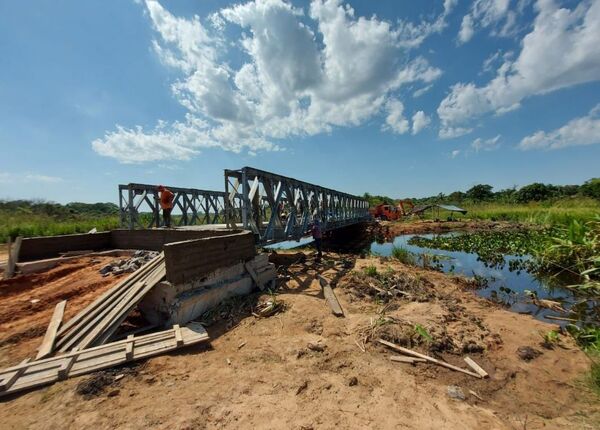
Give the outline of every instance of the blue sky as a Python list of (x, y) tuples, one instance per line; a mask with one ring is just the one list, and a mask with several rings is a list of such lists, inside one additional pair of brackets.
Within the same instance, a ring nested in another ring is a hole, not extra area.
[(537, 181), (564, 184), (580, 183), (600, 174), (600, 1), (494, 0), (418, 2), (393, 0), (340, 2), (335, 0), (226, 2), (210, 0), (134, 1), (38, 1), (35, 6), (21, 2), (0, 2), (0, 198), (40, 198), (57, 201), (116, 201), (118, 183), (135, 182), (223, 190), (223, 170), (249, 165), (353, 193), (369, 192), (397, 197), (421, 196), (464, 190), (477, 183), (489, 183), (498, 189)]

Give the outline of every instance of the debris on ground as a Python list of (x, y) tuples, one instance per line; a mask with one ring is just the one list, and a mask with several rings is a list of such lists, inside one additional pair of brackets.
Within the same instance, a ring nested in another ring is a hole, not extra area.
[(447, 387), (447, 393), (450, 398), (457, 400), (464, 401), (466, 398), (465, 394), (459, 386), (451, 385)]
[(522, 360), (526, 361), (530, 361), (536, 358), (542, 354), (542, 352), (529, 346), (520, 346), (517, 350), (517, 354)]
[(258, 318), (267, 318), (285, 310), (286, 306), (284, 302), (273, 297), (266, 301), (258, 304), (253, 311), (253, 315)]
[(104, 276), (108, 276), (111, 274), (116, 276), (125, 273), (132, 273), (157, 256), (160, 252), (143, 250), (137, 250), (131, 258), (115, 260), (102, 267), (98, 272)]

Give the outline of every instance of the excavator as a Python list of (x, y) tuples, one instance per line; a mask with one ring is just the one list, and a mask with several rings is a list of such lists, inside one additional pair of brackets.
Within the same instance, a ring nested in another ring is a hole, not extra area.
[(409, 215), (413, 208), (414, 208), (414, 204), (409, 200), (401, 200), (397, 202), (396, 206), (387, 204), (380, 204), (369, 210), (371, 214), (375, 219), (388, 220), (392, 221), (400, 219), (401, 217)]

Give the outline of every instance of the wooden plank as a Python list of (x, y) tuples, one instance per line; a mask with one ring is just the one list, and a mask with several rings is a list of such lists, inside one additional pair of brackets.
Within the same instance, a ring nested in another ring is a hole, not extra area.
[[(128, 360), (125, 349), (128, 342), (133, 344), (132, 361), (146, 358), (176, 349), (179, 347), (174, 336), (175, 330), (171, 329), (166, 331), (101, 346), (71, 353), (64, 356), (41, 360), (30, 363), (23, 363), (15, 368), (20, 372), (16, 377), (12, 376), (14, 370), (7, 369), (0, 371), (2, 381), (7, 381), (7, 376), (11, 378), (12, 382), (0, 395), (2, 395), (53, 383), (61, 379), (85, 374), (123, 363)], [(186, 327), (181, 327), (180, 332), (183, 342), (182, 346), (194, 344), (208, 340), (208, 335), (203, 327), (196, 323), (191, 323)], [(140, 342), (147, 339), (153, 340), (142, 345)], [(90, 351), (95, 351), (99, 355), (89, 355)], [(104, 350), (109, 351), (105, 354), (101, 354)]]
[(84, 346), (86, 347), (95, 344), (97, 345), (107, 343), (110, 338), (118, 329), (121, 324), (131, 312), (139, 303), (159, 282), (165, 278), (166, 273), (166, 269), (163, 264), (155, 269), (155, 271), (149, 275), (144, 284), (144, 288), (140, 291), (130, 300), (128, 305), (122, 309), (112, 321), (112, 322), (100, 335), (89, 344)]
[(162, 255), (159, 255), (113, 287), (104, 293), (91, 303), (85, 308), (63, 325), (59, 331), (58, 335), (62, 336), (69, 330), (85, 320), (89, 321), (91, 315), (93, 315), (94, 310), (103, 305), (108, 300), (109, 300), (116, 294), (127, 288), (145, 275), (157, 265), (162, 262)]
[(183, 339), (180, 326), (177, 324), (176, 323), (173, 327), (175, 335), (176, 345), (179, 347), (183, 345)]
[(419, 362), (426, 362), (427, 360), (419, 358), (414, 357), (400, 356), (391, 356), (390, 359), (391, 361), (398, 362), (413, 364)]
[[(18, 369), (4, 375), (0, 381), (0, 392), (5, 391), (12, 386), (12, 385), (26, 369), (25, 367)], [(21, 366), (30, 362), (30, 358), (27, 358), (21, 362)]]
[(344, 316), (344, 314), (340, 304), (331, 287), (328, 281), (323, 277), (319, 275), (318, 277), (324, 296), (332, 311), (334, 315), (339, 316)]
[(126, 346), (125, 354), (128, 361), (133, 359), (134, 337), (133, 335), (129, 335), (127, 338), (128, 342), (125, 344)]
[(48, 356), (53, 352), (57, 333), (60, 325), (62, 321), (67, 301), (63, 300), (56, 305), (52, 316), (41, 345), (35, 360), (44, 358)]
[[(101, 312), (83, 326), (79, 325), (76, 326), (77, 332), (73, 333), (68, 341), (62, 345), (60, 350), (64, 352), (76, 344), (81, 349), (86, 348), (92, 344), (115, 319), (122, 318), (120, 312), (130, 306), (131, 301), (136, 299), (138, 293), (144, 289), (145, 280), (151, 278), (157, 270), (162, 274), (164, 271), (164, 264), (158, 264), (150, 271), (144, 274), (134, 285), (122, 290), (121, 294), (113, 301), (109, 301), (104, 304)], [(106, 343), (109, 337), (105, 337), (101, 343)], [(136, 304), (142, 299), (138, 298)], [(116, 328), (109, 333), (114, 333)], [(82, 321), (88, 321), (87, 317)], [(151, 282), (155, 282), (154, 278)]]
[(477, 373), (483, 378), (485, 378), (489, 377), (489, 374), (482, 368), (473, 360), (470, 357), (466, 356), (465, 358), (464, 356), (464, 361)]
[[(59, 380), (63, 380), (68, 378), (69, 373), (78, 356), (74, 355), (75, 356), (68, 357), (66, 358), (59, 368), (57, 374)], [(77, 349), (74, 350), (77, 351)]]
[(379, 339), (378, 342), (390, 348), (403, 353), (407, 355), (412, 356), (419, 358), (425, 359), (427, 361), (441, 366), (456, 371), (478, 378), (482, 378), (478, 373), (474, 373), (469, 371), (434, 358), (400, 346), (382, 339)]

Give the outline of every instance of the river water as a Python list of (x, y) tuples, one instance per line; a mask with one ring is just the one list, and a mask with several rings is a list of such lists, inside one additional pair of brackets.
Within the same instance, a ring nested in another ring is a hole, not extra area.
[[(564, 284), (552, 277), (542, 277), (524, 270), (513, 270), (510, 266), (510, 261), (529, 257), (521, 257), (510, 255), (505, 255), (504, 264), (486, 264), (477, 253), (473, 253), (425, 248), (408, 243), (416, 235), (399, 235), (392, 242), (381, 243), (373, 242), (370, 247), (371, 253), (384, 256), (390, 256), (394, 247), (401, 247), (415, 254), (418, 264), (423, 264), (423, 254), (428, 254), (427, 260), (431, 260), (431, 255), (437, 256), (433, 264), (440, 270), (446, 273), (455, 273), (471, 277), (475, 275), (485, 279), (484, 286), (475, 292), (480, 295), (503, 304), (511, 310), (520, 313), (530, 314), (541, 320), (565, 324), (567, 322), (553, 321), (546, 319), (545, 315), (567, 317), (577, 319), (581, 321), (596, 320), (600, 315), (600, 303), (576, 296), (571, 290), (564, 288)], [(534, 305), (525, 290), (537, 293), (538, 299), (546, 299), (561, 302), (564, 307), (569, 310), (570, 314), (560, 313)], [(431, 238), (436, 235), (430, 234), (421, 234), (420, 237)], [(448, 236), (462, 233), (447, 233)]]

